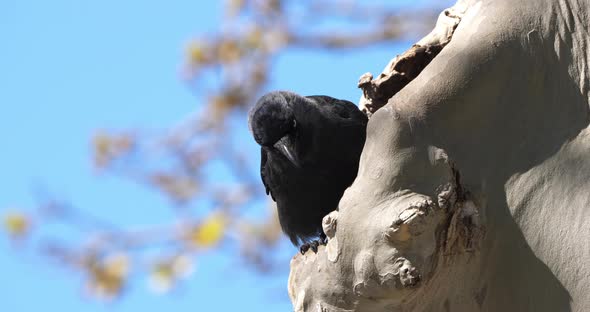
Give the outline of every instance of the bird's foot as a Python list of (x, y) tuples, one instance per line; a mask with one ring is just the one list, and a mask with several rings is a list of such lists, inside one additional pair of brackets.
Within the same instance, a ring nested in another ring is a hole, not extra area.
[(319, 239), (308, 242), (305, 243), (300, 246), (300, 250), (301, 254), (305, 254), (307, 251), (311, 249), (314, 253), (317, 253), (318, 247), (320, 245), (326, 245), (328, 240), (326, 235), (323, 232), (320, 236)]
[(321, 232), (319, 239), (319, 243), (322, 245), (326, 245), (328, 241), (328, 239), (325, 233), (323, 232)]
[(318, 240), (314, 240), (314, 241), (303, 243), (300, 247), (300, 252), (301, 254), (305, 254), (307, 251), (311, 249), (314, 253), (317, 253), (318, 247), (320, 245), (320, 241)]

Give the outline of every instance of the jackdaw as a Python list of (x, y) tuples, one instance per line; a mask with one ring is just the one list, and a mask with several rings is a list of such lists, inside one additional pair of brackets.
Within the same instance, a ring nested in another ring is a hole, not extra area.
[[(318, 243), (325, 242), (321, 223), (324, 216), (336, 209), (345, 189), (351, 185), (357, 174), (359, 159), (364, 145), (366, 134), (367, 117), (351, 102), (326, 96), (302, 96), (288, 91), (276, 91), (262, 96), (250, 112), (248, 123), (255, 140), (261, 147), (261, 175), (266, 191), (277, 204), (279, 221), (283, 231), (295, 246), (301, 245), (300, 249), (302, 254), (311, 247), (316, 252)], [(320, 236), (320, 241), (314, 239)]]

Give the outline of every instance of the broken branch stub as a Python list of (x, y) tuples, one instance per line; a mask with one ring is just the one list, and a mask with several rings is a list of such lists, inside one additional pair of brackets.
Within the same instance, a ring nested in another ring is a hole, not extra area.
[(407, 51), (391, 60), (380, 75), (374, 79), (372, 73), (365, 73), (359, 78), (358, 87), (362, 90), (363, 94), (360, 100), (360, 107), (362, 111), (370, 117), (374, 112), (385, 105), (387, 101), (420, 74), (422, 71), (450, 41), (454, 31), (461, 19), (459, 13), (453, 11), (453, 9), (447, 9), (440, 15), (436, 26), (432, 33), (416, 44), (415, 44)]

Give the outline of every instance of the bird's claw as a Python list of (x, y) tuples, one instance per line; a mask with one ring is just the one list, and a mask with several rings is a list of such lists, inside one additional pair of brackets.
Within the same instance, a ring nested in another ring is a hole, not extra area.
[(300, 253), (303, 255), (309, 250), (310, 246), (308, 243), (305, 243), (300, 246)]
[(319, 240), (319, 244), (322, 245), (326, 245), (328, 241), (328, 239), (325, 233), (323, 231), (320, 235)]
[(310, 243), (310, 249), (315, 253), (317, 253), (318, 248), (319, 244), (320, 244), (318, 240), (315, 240)]
[(317, 249), (319, 244), (317, 240), (315, 241), (309, 242), (307, 243), (303, 243), (300, 247), (300, 253), (303, 255), (309, 250), (311, 249), (314, 253), (317, 253)]
[(319, 239), (304, 243), (300, 246), (300, 253), (304, 255), (307, 251), (311, 249), (314, 253), (317, 253), (319, 245), (326, 245), (328, 240), (325, 234), (322, 233)]

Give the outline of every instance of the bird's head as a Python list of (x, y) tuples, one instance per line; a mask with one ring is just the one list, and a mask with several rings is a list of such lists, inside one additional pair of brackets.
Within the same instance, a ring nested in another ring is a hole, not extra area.
[(281, 153), (291, 162), (295, 165), (299, 167), (299, 162), (294, 151), (294, 139), (293, 137), (297, 124), (291, 103), (300, 96), (290, 92), (280, 91), (269, 93), (261, 97), (250, 112), (248, 124), (256, 142), (264, 148), (274, 149)]

